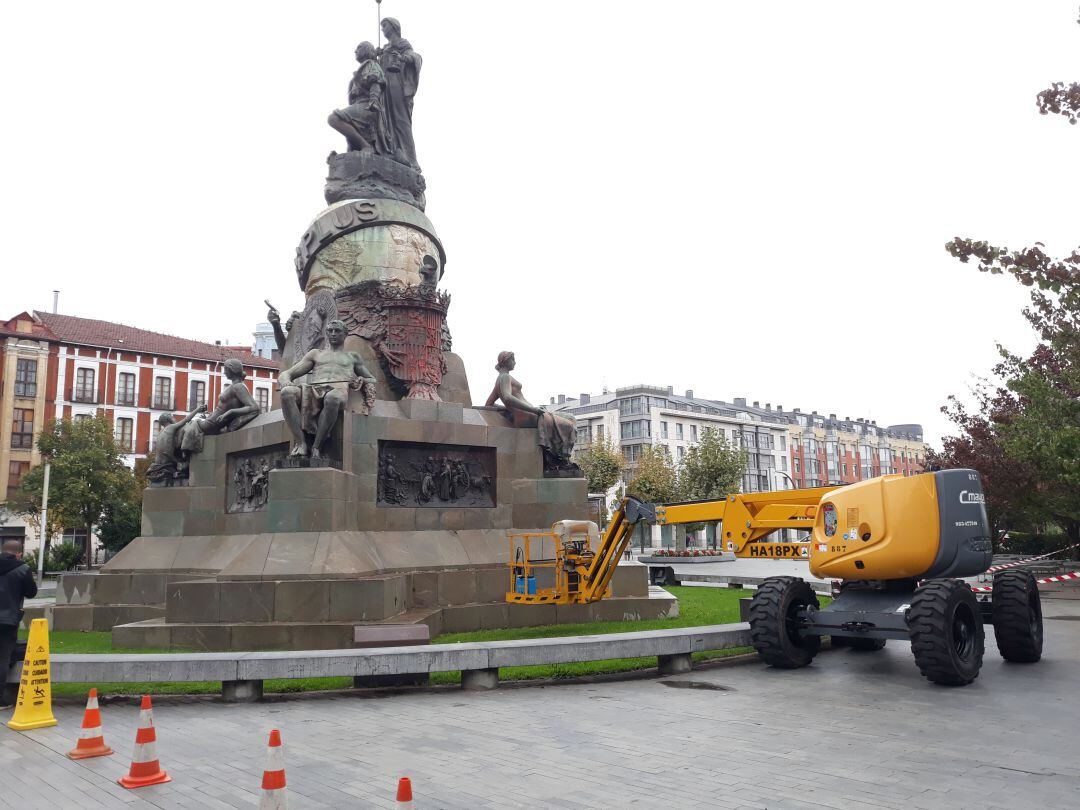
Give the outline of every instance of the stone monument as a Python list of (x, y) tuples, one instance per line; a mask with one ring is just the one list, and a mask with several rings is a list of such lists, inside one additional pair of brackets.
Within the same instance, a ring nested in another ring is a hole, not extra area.
[(163, 458), (162, 485), (144, 494), (142, 534), (97, 573), (65, 575), (58, 590), (54, 628), (112, 630), (115, 645), (210, 650), (338, 648), (351, 646), (357, 625), (427, 623), (433, 634), (487, 628), (672, 615), (678, 609), (672, 597), (650, 595), (644, 566), (620, 565), (613, 583), (613, 597), (591, 605), (537, 606), (505, 603), (510, 584), (508, 531), (543, 531), (560, 519), (589, 519), (586, 482), (570, 459), (575, 432), (572, 420), (528, 403), (511, 373), (517, 361), (509, 351), (499, 355), (495, 385), (485, 406), (474, 406), (462, 361), (453, 351), (447, 320), (451, 297), (441, 286), (447, 255), (425, 210), (425, 186), (411, 126), (422, 61), (393, 18), (381, 22), (387, 43), (380, 49), (361, 42), (345, 106), (331, 113), (327, 122), (344, 137), (347, 151), (330, 154), (325, 196), (327, 203), (300, 238), (293, 265), (304, 302), (283, 325), (276, 308), (269, 315), (282, 355), (279, 408), (263, 414), (238, 392), (202, 423), (192, 413)]

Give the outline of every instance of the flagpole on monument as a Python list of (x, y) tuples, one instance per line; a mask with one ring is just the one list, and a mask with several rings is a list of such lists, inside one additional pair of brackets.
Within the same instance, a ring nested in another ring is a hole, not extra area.
[(375, 0), (377, 8), (377, 41), (376, 46), (381, 49), (381, 4), (382, 0)]

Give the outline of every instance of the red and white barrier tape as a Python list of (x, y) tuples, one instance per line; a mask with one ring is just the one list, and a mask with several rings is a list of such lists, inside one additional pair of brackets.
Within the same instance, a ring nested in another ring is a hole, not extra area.
[[(1037, 584), (1043, 584), (1060, 582), (1069, 580), (1080, 579), (1080, 571), (1077, 571), (1036, 580)], [(977, 593), (990, 592), (993, 590), (992, 586), (971, 587), (972, 591)]]
[(1080, 546), (1080, 544), (1072, 544), (1050, 553), (1022, 560), (991, 567), (984, 573), (993, 573), (1002, 570), (1026, 564), (1046, 558), (1067, 550)]

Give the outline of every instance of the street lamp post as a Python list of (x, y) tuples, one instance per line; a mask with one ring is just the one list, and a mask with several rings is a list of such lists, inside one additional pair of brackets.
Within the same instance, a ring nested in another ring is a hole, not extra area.
[(48, 504), (51, 464), (46, 462), (44, 470), (44, 475), (41, 516), (41, 536), (39, 544), (38, 561), (38, 575), (37, 580), (39, 584), (43, 582), (43, 576), (46, 547), (48, 536)]

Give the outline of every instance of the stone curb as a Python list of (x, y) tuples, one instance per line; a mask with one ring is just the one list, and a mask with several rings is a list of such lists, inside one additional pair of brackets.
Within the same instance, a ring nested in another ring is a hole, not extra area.
[[(751, 646), (748, 623), (730, 624), (586, 636), (363, 649), (269, 652), (102, 655), (59, 654), (52, 657), (52, 677), (54, 683), (159, 682), (221, 681), (223, 698), (234, 703), (260, 699), (264, 680), (269, 679), (422, 674), (461, 671), (463, 689), (490, 689), (498, 685), (498, 668), (584, 662), (656, 656), (661, 675), (690, 671), (692, 653)], [(10, 670), (7, 682), (18, 682), (22, 663)]]

